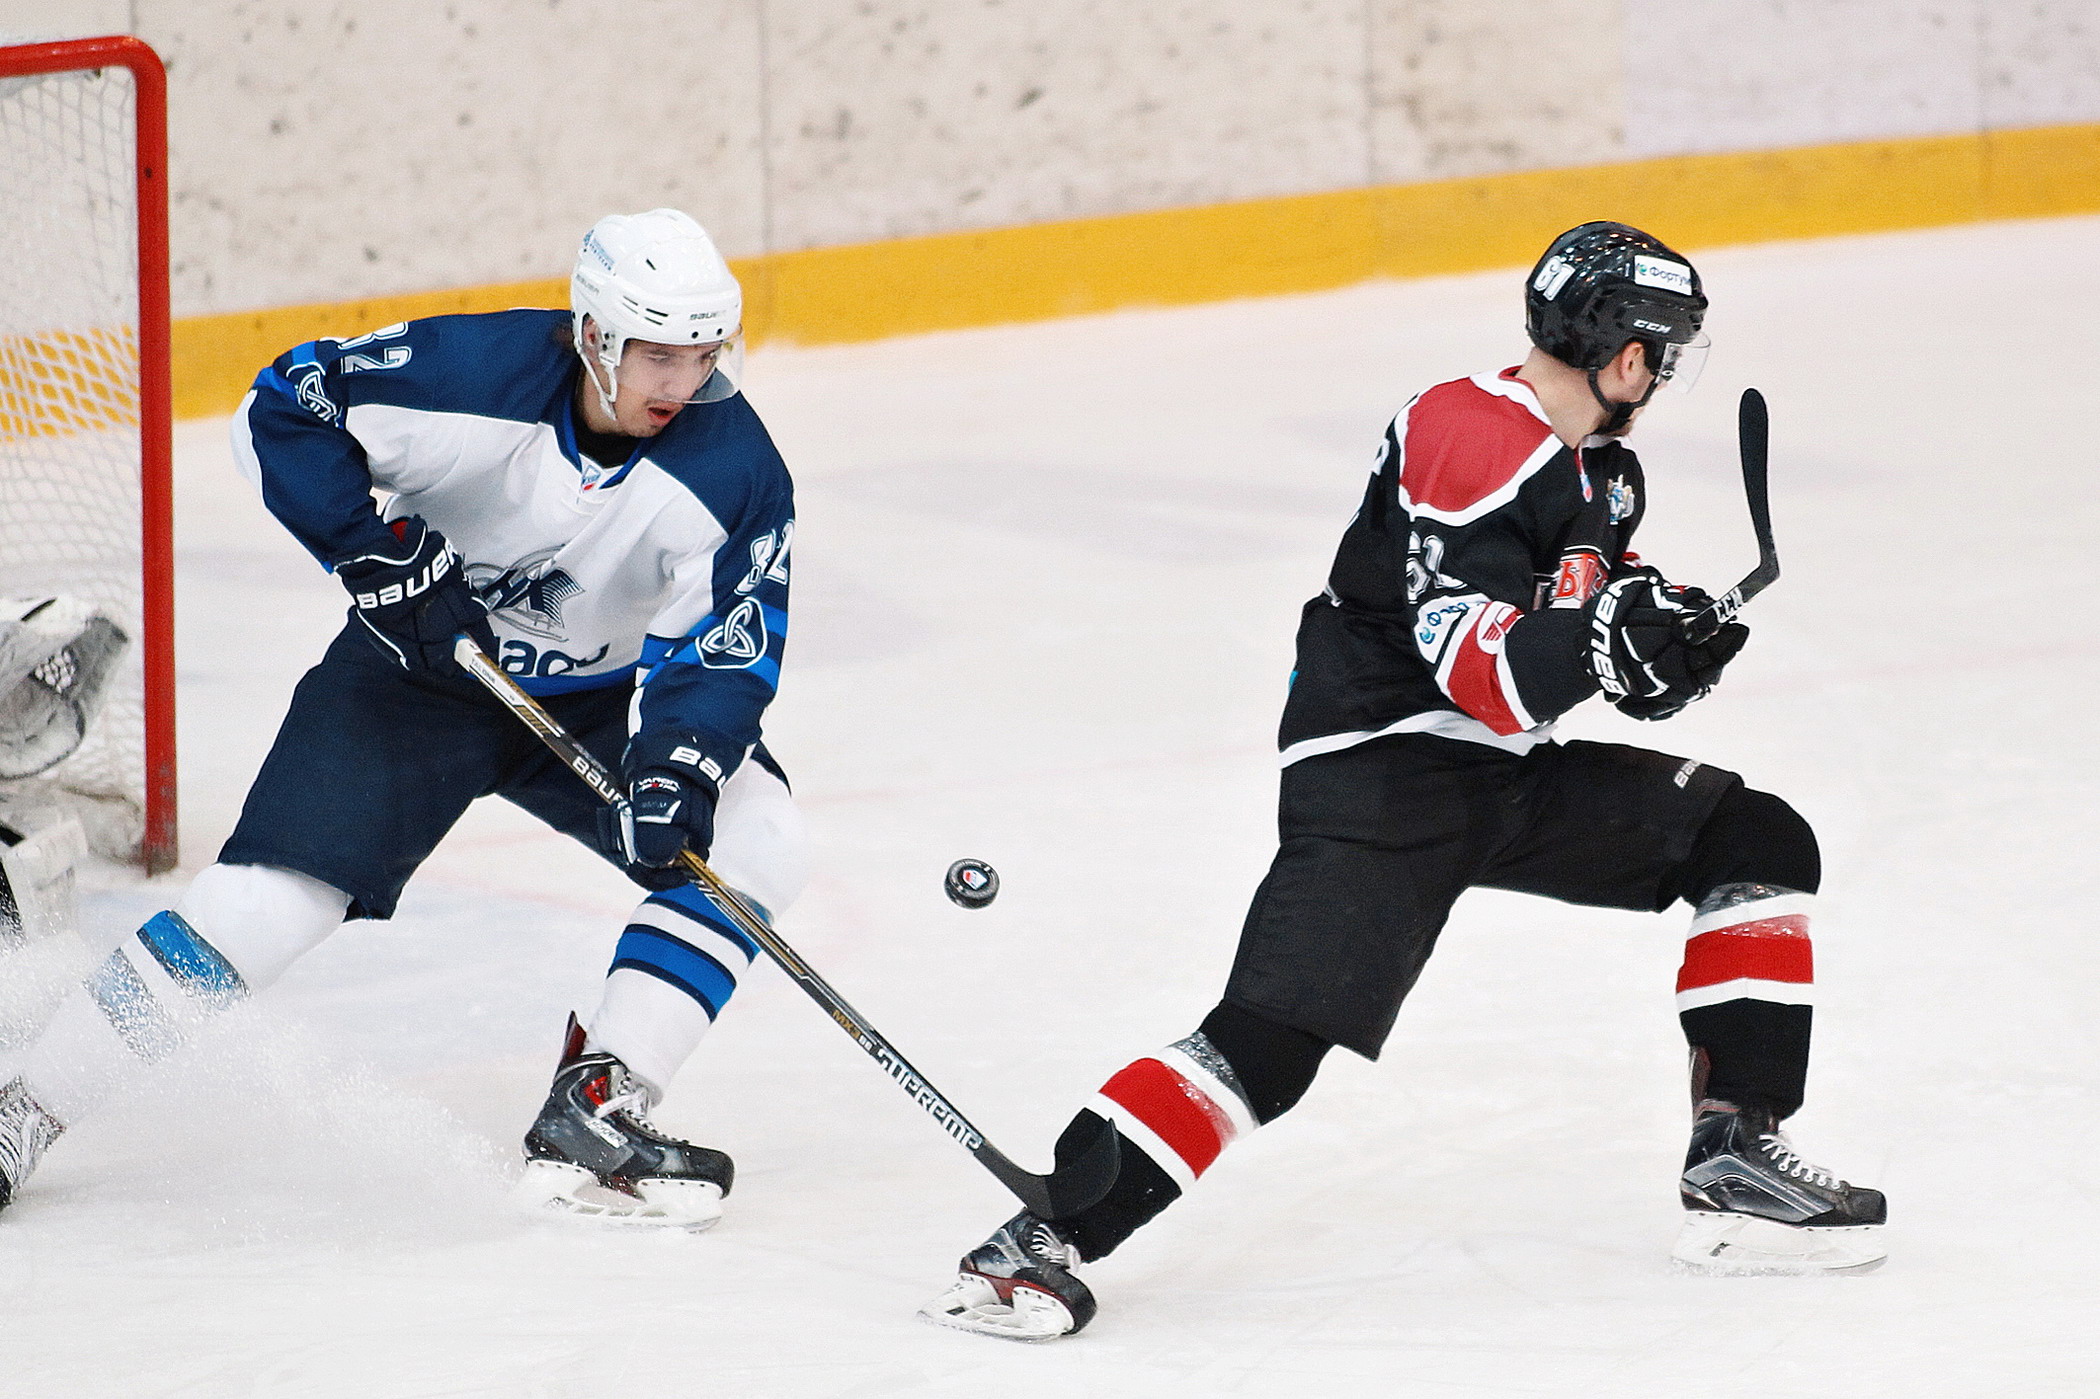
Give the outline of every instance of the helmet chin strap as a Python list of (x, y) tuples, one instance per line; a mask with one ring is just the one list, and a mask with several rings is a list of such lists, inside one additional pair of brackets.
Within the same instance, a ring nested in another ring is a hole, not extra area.
[(1650, 385), (1638, 400), (1627, 402), (1609, 400), (1602, 392), (1598, 380), (1602, 366), (1587, 370), (1587, 380), (1591, 393), (1606, 415), (1605, 420), (1594, 430), (1598, 435), (1613, 436), (1623, 430), (1636, 412), (1646, 405), (1662, 382), (1660, 375), (1652, 375)]
[[(598, 347), (595, 352), (587, 348), (580, 323), (575, 338), (575, 349), (585, 364), (586, 374), (606, 414), (617, 420), (614, 399), (617, 393), (617, 358), (608, 361), (605, 353), (609, 346), (609, 340), (603, 328), (593, 320), (590, 328), (597, 334)], [(594, 367), (604, 370), (604, 380), (590, 370)]]
[(595, 363), (604, 370), (604, 381), (600, 381), (597, 375), (591, 375), (593, 387), (606, 414), (617, 422), (617, 412), (614, 399), (617, 393), (617, 364), (608, 364), (601, 356)]

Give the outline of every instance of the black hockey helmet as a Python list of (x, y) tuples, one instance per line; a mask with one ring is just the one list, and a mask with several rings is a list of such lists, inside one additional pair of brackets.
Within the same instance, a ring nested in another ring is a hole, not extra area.
[(1623, 224), (1600, 221), (1583, 224), (1558, 236), (1537, 263), (1526, 285), (1527, 331), (1532, 343), (1572, 367), (1592, 371), (1608, 363), (1631, 339), (1645, 344), (1650, 370), (1662, 375), (1675, 356), (1664, 353), (1665, 346), (1690, 344), (1697, 339), (1708, 303), (1691, 263), (1648, 233)]

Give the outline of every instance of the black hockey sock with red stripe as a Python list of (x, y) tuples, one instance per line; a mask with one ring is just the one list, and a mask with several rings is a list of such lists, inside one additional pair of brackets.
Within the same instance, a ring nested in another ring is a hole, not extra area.
[(1692, 1096), (1771, 1110), (1782, 1118), (1797, 1110), (1803, 1100), (1812, 1029), (1813, 958), (1809, 926), (1812, 897), (1820, 882), (1819, 854), (1812, 830), (1785, 802), (1769, 794), (1738, 787), (1716, 807), (1680, 871), (1679, 894), (1696, 908), (1676, 989), (1680, 1020), (1692, 1053)]
[(1090, 1106), (1079, 1113), (1057, 1142), (1057, 1162), (1062, 1167), (1095, 1136), (1104, 1118), (1115, 1125), (1120, 1152), (1118, 1175), (1105, 1197), (1079, 1214), (1055, 1222), (1086, 1260), (1102, 1258), (1181, 1195), (1235, 1138), (1293, 1107), (1310, 1084), (1330, 1043), (1231, 1004), (1221, 1004), (1208, 1015), (1196, 1034), (1127, 1065), (1108, 1080)]

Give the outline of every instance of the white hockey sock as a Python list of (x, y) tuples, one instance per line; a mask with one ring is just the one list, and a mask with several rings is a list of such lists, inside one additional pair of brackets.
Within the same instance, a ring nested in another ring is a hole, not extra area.
[(123, 1084), (145, 1062), (156, 1060), (177, 1047), (201, 1020), (268, 983), (339, 923), (348, 896), (299, 874), (265, 867), (214, 865), (201, 873), (173, 910), (159, 913), (121, 943), (60, 1006), (42, 1035), (23, 1053), (17, 1068), (40, 1104), (69, 1126)]
[(174, 909), (235, 968), (251, 993), (275, 982), (298, 957), (315, 947), (340, 925), (349, 903), (349, 895), (307, 875), (268, 866), (215, 864), (197, 875)]
[[(599, 1007), (587, 1022), (587, 1047), (616, 1055), (660, 1095), (704, 1037), (757, 951), (698, 890), (685, 886), (652, 895), (635, 910), (622, 934)], [(708, 860), (717, 875), (773, 915), (782, 912), (799, 896), (806, 879), (806, 838), (786, 783), (756, 761), (745, 761), (723, 786), (716, 814), (716, 838)]]
[(618, 944), (601, 1003), (588, 1025), (588, 1044), (615, 1055), (661, 1094), (720, 1014), (756, 951), (697, 890), (687, 887), (654, 894), (634, 910)]
[(608, 975), (601, 1001), (587, 1028), (586, 1050), (613, 1054), (650, 1087), (655, 1100), (660, 1101), (672, 1076), (692, 1054), (713, 1023), (706, 1009), (691, 997), (651, 975), (628, 968), (617, 968)]

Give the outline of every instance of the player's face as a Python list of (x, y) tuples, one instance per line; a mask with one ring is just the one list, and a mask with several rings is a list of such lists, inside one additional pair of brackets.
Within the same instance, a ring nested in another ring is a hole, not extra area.
[(1631, 342), (1599, 373), (1598, 386), (1606, 399), (1616, 403), (1641, 403), (1624, 424), (1604, 434), (1616, 438), (1626, 437), (1645, 409), (1646, 401), (1656, 384), (1656, 375), (1648, 369), (1646, 356), (1639, 342)]
[(723, 350), (723, 345), (669, 345), (631, 340), (623, 348), (614, 407), (619, 433), (640, 438), (659, 434), (694, 399), (711, 376)]

